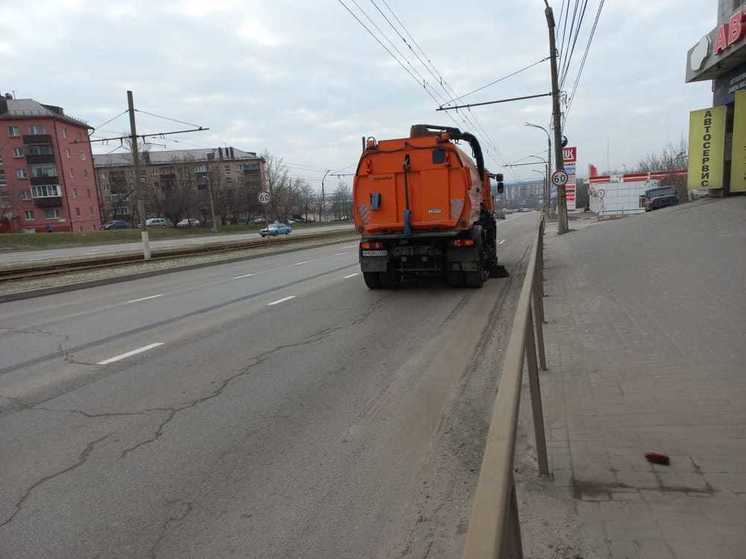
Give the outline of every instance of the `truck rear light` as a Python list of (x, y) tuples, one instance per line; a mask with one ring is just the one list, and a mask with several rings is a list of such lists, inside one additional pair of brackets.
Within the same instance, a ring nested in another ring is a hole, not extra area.
[(475, 245), (475, 241), (472, 239), (456, 239), (452, 241), (452, 245), (456, 247), (471, 247)]
[(365, 241), (360, 243), (360, 249), (365, 250), (376, 250), (385, 248), (383, 242), (379, 241)]

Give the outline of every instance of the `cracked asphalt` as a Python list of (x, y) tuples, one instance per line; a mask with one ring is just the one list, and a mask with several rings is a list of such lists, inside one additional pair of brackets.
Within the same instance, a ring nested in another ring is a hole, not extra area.
[(349, 242), (0, 305), (0, 558), (249, 557), (264, 558), (459, 557), (504, 347), (536, 218), (534, 214), (518, 214), (499, 224), (500, 256), (512, 277), (489, 281), (482, 290), (451, 289), (436, 281), (411, 284), (395, 291), (368, 291), (358, 273), (356, 244)]

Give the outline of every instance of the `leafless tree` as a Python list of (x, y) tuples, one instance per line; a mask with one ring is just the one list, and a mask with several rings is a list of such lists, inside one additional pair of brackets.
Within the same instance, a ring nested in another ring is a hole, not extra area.
[[(677, 147), (673, 144), (669, 144), (659, 151), (655, 152), (649, 154), (639, 162), (638, 167), (641, 172), (669, 172), (686, 170), (687, 166), (686, 164), (687, 146), (686, 141), (682, 138)], [(661, 180), (661, 185), (674, 186), (677, 190), (679, 196), (679, 200), (683, 202), (688, 201), (687, 180), (685, 176), (680, 176), (672, 175)]]

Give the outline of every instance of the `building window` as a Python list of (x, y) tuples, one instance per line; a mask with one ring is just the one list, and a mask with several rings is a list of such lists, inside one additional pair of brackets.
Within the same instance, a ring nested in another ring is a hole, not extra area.
[(80, 216), (81, 214), (80, 209), (81, 208), (77, 207), (75, 209), (76, 212), (76, 216)]
[(73, 178), (74, 178), (75, 174), (74, 176), (74, 169), (72, 168), (70, 168), (69, 173), (70, 177)]
[(24, 151), (23, 147), (15, 147), (13, 151), (13, 157), (17, 158), (24, 157)]
[(78, 198), (78, 193), (77, 188), (74, 188), (73, 191), (73, 198), (76, 199)]
[(37, 185), (32, 187), (32, 194), (33, 198), (41, 198), (60, 197), (60, 192), (59, 185)]
[(52, 166), (42, 166), (38, 167), (32, 167), (32, 177), (57, 177), (57, 172), (56, 167)]
[(66, 158), (69, 159), (71, 158), (70, 148), (66, 148), (65, 153)]
[(59, 218), (59, 209), (57, 208), (49, 208), (45, 210), (45, 215), (46, 219), (54, 219)]
[(31, 135), (43, 135), (47, 133), (47, 131), (45, 127), (41, 125), (32, 125), (29, 130)]
[(84, 169), (83, 172), (83, 176), (86, 177), (88, 176), (88, 172), (87, 169)]
[(23, 190), (18, 193), (18, 196), (20, 200), (30, 200), (31, 198), (31, 192), (28, 190)]
[(27, 171), (25, 168), (21, 168), (16, 170), (16, 177), (19, 179), (27, 179), (28, 177)]
[(91, 206), (89, 206), (89, 215), (92, 216), (94, 215), (93, 207)]
[(67, 129), (68, 128), (64, 127), (62, 129), (62, 134), (63, 138), (67, 138)]
[(51, 145), (33, 145), (28, 147), (29, 155), (53, 155), (53, 151)]
[(88, 198), (91, 198), (91, 190), (89, 189), (87, 189), (87, 194)]
[(25, 216), (25, 220), (28, 221), (32, 221), (34, 218), (34, 214), (33, 210), (27, 210), (24, 212)]
[(8, 129), (8, 133), (9, 137), (18, 137), (21, 135), (20, 128), (15, 126), (9, 126)]
[(80, 155), (80, 159), (83, 160), (87, 159), (86, 158), (84, 153), (81, 153)]

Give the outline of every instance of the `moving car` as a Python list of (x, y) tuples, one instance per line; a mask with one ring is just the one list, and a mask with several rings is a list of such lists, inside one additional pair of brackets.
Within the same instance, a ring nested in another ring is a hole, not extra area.
[(176, 224), (177, 229), (178, 228), (200, 227), (200, 221), (195, 218), (184, 218)]
[(113, 220), (109, 223), (103, 225), (102, 229), (105, 230), (128, 229), (130, 228), (129, 223), (123, 220)]
[(640, 196), (639, 205), (640, 207), (645, 209), (646, 212), (656, 210), (664, 207), (678, 205), (679, 201), (678, 195), (675, 188), (671, 186), (666, 186), (662, 187), (658, 187), (645, 191), (645, 194)]
[(148, 218), (146, 221), (146, 226), (151, 227), (168, 227), (173, 226), (172, 222), (165, 218), (159, 217), (154, 218)]
[(283, 223), (273, 223), (266, 227), (260, 230), (260, 235), (263, 237), (270, 236), (287, 235), (292, 232), (292, 228), (290, 226)]

